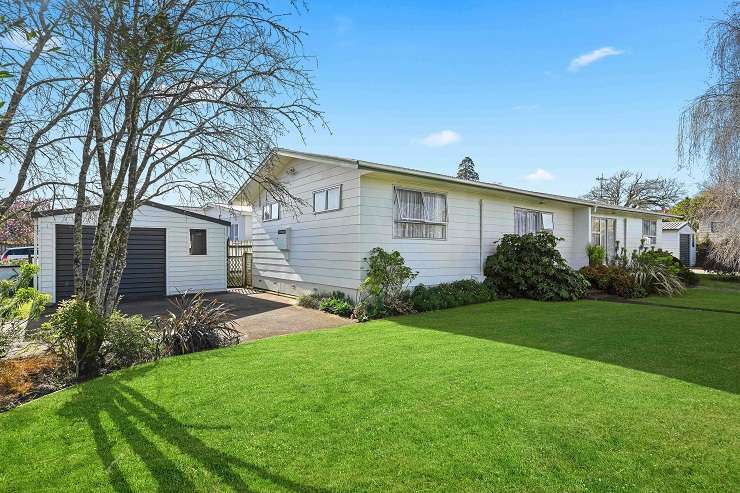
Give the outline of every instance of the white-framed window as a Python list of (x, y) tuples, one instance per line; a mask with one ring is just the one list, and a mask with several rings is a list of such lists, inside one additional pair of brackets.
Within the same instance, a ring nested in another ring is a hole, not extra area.
[(266, 221), (276, 220), (280, 218), (280, 208), (279, 203), (268, 203), (263, 206), (262, 214), (262, 218), (263, 222)]
[(448, 216), (446, 194), (400, 188), (394, 188), (394, 222), (393, 237), (404, 239), (425, 239), (446, 240)]
[(617, 237), (616, 219), (597, 217), (593, 216), (592, 219), (592, 234), (591, 243), (602, 247), (606, 253), (608, 259), (617, 254), (616, 235)]
[(204, 229), (190, 229), (189, 232), (190, 236), (189, 241), (189, 255), (207, 255), (207, 231)]
[(341, 184), (330, 188), (316, 191), (313, 192), (313, 210), (317, 213), (337, 210), (341, 209)]
[(648, 239), (648, 243), (651, 245), (655, 245), (657, 242), (657, 220), (642, 220), (642, 236)]
[(229, 239), (233, 241), (237, 241), (239, 238), (239, 225), (235, 223), (231, 223), (230, 226), (229, 235)]
[(550, 232), (554, 232), (554, 213), (520, 208), (514, 208), (515, 233), (519, 235), (534, 233), (544, 230)]

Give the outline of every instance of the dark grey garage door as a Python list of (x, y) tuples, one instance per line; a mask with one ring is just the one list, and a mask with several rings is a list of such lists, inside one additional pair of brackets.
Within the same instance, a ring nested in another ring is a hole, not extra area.
[(691, 235), (687, 234), (680, 234), (680, 262), (686, 266), (690, 266), (690, 243)]
[[(165, 286), (166, 233), (164, 228), (132, 228), (129, 237), (127, 253), (127, 264), (123, 273), (119, 294), (127, 300), (165, 296)], [(56, 296), (58, 300), (70, 297), (74, 292), (73, 263), (73, 226), (57, 224), (56, 229)], [(95, 228), (87, 225), (83, 230), (83, 269), (87, 269), (90, 251), (94, 240)]]

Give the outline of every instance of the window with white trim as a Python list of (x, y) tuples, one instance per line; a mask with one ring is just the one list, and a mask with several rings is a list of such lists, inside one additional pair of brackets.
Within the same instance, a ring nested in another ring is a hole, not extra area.
[(313, 192), (313, 210), (317, 213), (337, 210), (341, 209), (341, 185), (340, 185), (326, 189)]
[(237, 241), (239, 236), (239, 227), (238, 223), (232, 223), (231, 225), (230, 223), (229, 239), (233, 241)]
[(398, 188), (394, 188), (394, 223), (393, 238), (446, 240), (448, 218), (447, 203), (447, 198), (446, 194)]
[(262, 220), (265, 221), (277, 220), (280, 216), (280, 210), (279, 203), (268, 203), (263, 206), (262, 215)]
[(515, 233), (519, 235), (534, 233), (541, 231), (545, 231), (554, 232), (554, 213), (520, 208), (514, 208)]
[(651, 245), (655, 245), (657, 242), (657, 220), (642, 220), (642, 236), (648, 239), (648, 243)]

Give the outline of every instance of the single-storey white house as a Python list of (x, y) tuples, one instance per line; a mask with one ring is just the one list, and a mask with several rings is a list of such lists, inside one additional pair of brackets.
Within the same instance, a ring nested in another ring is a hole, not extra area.
[(181, 207), (184, 209), (200, 213), (207, 216), (230, 221), (229, 240), (234, 241), (251, 241), (252, 211), (252, 206), (242, 205), (214, 203), (210, 203), (200, 207)]
[[(602, 244), (610, 255), (623, 246), (630, 251), (639, 248), (643, 239), (647, 245), (661, 245), (661, 213), (599, 204), (586, 200), (513, 188), (497, 184), (469, 181), (429, 172), (359, 160), (281, 149), (276, 149), (265, 161), (254, 178), (247, 181), (232, 199), (235, 204), (253, 205), (253, 285), (258, 288), (294, 295), (314, 291), (342, 290), (353, 295), (366, 274), (365, 258), (373, 247), (400, 251), (408, 265), (419, 272), (415, 282), (430, 285), (466, 278), (484, 279), (484, 263), (504, 234), (534, 232), (545, 229), (562, 238), (558, 248), (574, 269), (587, 265), (586, 247), (590, 243)], [(301, 200), (302, 204), (280, 204), (261, 184), (268, 175), (282, 184), (290, 194)]]
[[(128, 245), (127, 262), (120, 287), (120, 295), (126, 300), (175, 295), (187, 292), (222, 292), (227, 290), (226, 249), (230, 222), (178, 208), (153, 202), (147, 202), (135, 210)], [(50, 210), (35, 214), (35, 245), (40, 272), (37, 281), (38, 289), (51, 295), (53, 303), (73, 295), (73, 244), (72, 240), (74, 215), (71, 210)], [(83, 237), (83, 269), (86, 265), (94, 236), (97, 213), (87, 212), (83, 217), (84, 224)]]
[(686, 221), (662, 222), (662, 249), (670, 252), (686, 266), (694, 266), (696, 262), (696, 232)]

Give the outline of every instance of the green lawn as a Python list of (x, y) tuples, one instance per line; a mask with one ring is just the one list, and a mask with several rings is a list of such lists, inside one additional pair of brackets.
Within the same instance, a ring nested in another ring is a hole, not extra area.
[(640, 301), (654, 304), (714, 310), (729, 311), (740, 314), (740, 283), (708, 279), (702, 276), (699, 287), (688, 289), (685, 295), (673, 297), (652, 296)]
[(511, 300), (259, 341), (232, 348), (168, 359), (122, 372), (37, 400), (0, 416), (0, 489), (11, 491), (318, 491), (739, 491), (740, 476), (740, 315), (608, 302), (545, 303)]

